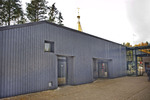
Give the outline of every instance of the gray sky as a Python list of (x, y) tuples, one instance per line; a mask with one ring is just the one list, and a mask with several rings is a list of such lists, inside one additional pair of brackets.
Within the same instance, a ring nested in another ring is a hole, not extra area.
[[(144, 41), (142, 42), (149, 41), (150, 43), (150, 0), (46, 0), (50, 3), (47, 5), (51, 5), (55, 2), (56, 3), (56, 7), (61, 11), (64, 18), (64, 25), (71, 28), (76, 29), (77, 29), (77, 8), (80, 8), (80, 12), (81, 20), (80, 18), (82, 28), (84, 32), (113, 41), (118, 43), (129, 42), (132, 44), (138, 43)], [(23, 6), (25, 9), (25, 2), (30, 2), (30, 0), (22, 0)]]
[(127, 5), (127, 12), (129, 20), (131, 23), (132, 27), (134, 30), (136, 34), (137, 40), (138, 42), (145, 41), (149, 41), (150, 43), (150, 0), (128, 0)]

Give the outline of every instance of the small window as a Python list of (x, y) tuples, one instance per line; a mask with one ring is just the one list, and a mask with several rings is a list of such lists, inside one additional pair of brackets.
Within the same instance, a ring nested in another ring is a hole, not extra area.
[(43, 42), (45, 43), (44, 46), (44, 51), (47, 52), (54, 52), (54, 42), (48, 41)]

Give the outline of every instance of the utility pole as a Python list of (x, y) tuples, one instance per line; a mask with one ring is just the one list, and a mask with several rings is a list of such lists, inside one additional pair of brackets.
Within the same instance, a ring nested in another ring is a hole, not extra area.
[(134, 45), (134, 37), (136, 36), (133, 32), (133, 47)]

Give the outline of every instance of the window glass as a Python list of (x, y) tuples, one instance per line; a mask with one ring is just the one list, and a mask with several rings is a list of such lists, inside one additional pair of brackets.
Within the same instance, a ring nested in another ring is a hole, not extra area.
[(54, 52), (54, 42), (46, 41), (45, 42), (44, 46), (45, 44), (44, 49), (44, 51), (47, 52)]
[(45, 51), (50, 52), (50, 43), (45, 43)]

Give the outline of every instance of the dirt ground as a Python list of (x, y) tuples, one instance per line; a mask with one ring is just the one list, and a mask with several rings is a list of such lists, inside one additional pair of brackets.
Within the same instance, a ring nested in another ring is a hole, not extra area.
[(124, 77), (112, 79), (99, 79), (92, 83), (80, 85), (74, 86), (68, 86), (60, 87), (54, 90), (43, 91), (41, 92), (28, 94), (24, 95), (16, 96), (15, 97), (0, 99), (3, 100), (150, 100), (150, 82), (148, 82), (148, 78), (145, 74), (144, 76), (136, 77)]

